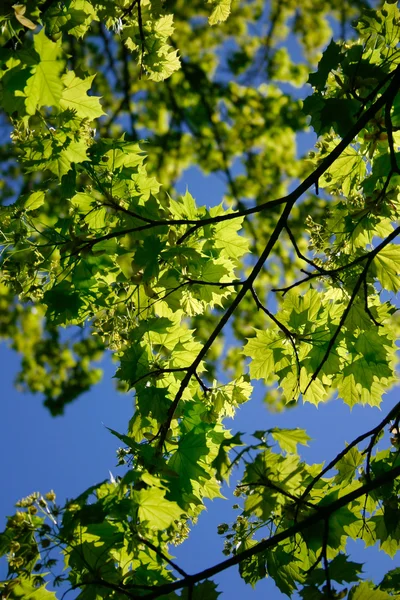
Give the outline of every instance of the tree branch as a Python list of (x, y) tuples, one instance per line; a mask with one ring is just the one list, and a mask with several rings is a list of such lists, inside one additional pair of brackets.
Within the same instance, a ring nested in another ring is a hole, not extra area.
[(325, 467), (322, 470), (311, 482), (300, 496), (299, 503), (304, 500), (320, 479), (327, 473), (336, 466), (337, 463), (351, 450), (360, 443), (369, 437), (377, 435), (386, 425), (398, 415), (400, 414), (400, 402), (398, 402), (389, 412), (383, 420), (376, 426), (372, 429), (362, 434), (356, 438), (350, 443)]
[[(336, 330), (329, 342), (325, 353), (317, 368), (314, 372), (303, 394), (305, 394), (311, 385), (313, 381), (315, 381), (323, 366), (328, 359), (331, 351), (341, 330), (343, 327), (352, 306), (360, 288), (367, 276), (368, 270), (373, 260), (385, 246), (389, 244), (400, 232), (400, 227), (398, 227), (382, 242), (374, 250), (360, 258), (367, 261), (356, 282), (347, 306), (342, 315), (340, 321)], [(353, 261), (354, 264), (357, 261)]]
[(393, 481), (400, 476), (400, 466), (397, 466), (347, 494), (337, 499), (329, 505), (318, 506), (318, 511), (309, 517), (276, 534), (270, 538), (262, 541), (250, 548), (213, 566), (181, 580), (159, 586), (152, 592), (142, 596), (147, 600), (153, 600), (174, 591), (187, 587), (192, 586), (196, 583), (214, 576), (233, 566), (237, 565), (246, 560), (269, 549), (276, 547), (279, 543), (292, 537), (323, 521), (325, 522), (334, 513), (355, 500), (374, 490), (378, 489), (382, 486)]
[[(287, 201), (279, 219), (263, 251), (246, 281), (226, 311), (222, 316), (218, 324), (187, 371), (182, 381), (179, 389), (169, 409), (167, 420), (161, 427), (159, 432), (158, 453), (161, 454), (168, 431), (176, 409), (191, 379), (204, 357), (239, 305), (246, 294), (252, 287), (265, 262), (269, 256), (282, 231), (287, 225), (288, 218), (294, 205), (304, 192), (308, 190), (337, 159), (366, 124), (397, 90), (400, 82), (400, 65), (394, 72), (392, 80), (386, 91), (382, 95), (359, 119), (349, 132), (320, 164), (293, 192), (286, 197)], [(330, 354), (325, 354), (322, 362), (313, 376), (315, 379)], [(329, 352), (332, 348), (340, 331), (339, 327), (331, 341)], [(350, 303), (342, 317), (343, 324), (351, 307)], [(363, 281), (359, 278), (355, 288), (354, 297)], [(367, 270), (373, 257), (371, 255), (369, 260), (364, 268), (363, 273)], [(390, 235), (385, 242), (389, 244)], [(396, 236), (393, 231), (392, 240)]]
[(158, 548), (153, 543), (139, 535), (138, 536), (139, 540), (145, 545), (156, 553), (160, 558), (166, 562), (183, 577), (188, 577), (189, 575), (173, 561), (168, 557)]

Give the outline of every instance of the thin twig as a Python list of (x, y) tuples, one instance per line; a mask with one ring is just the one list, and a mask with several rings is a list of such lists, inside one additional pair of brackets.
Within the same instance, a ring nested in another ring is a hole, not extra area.
[(143, 26), (142, 13), (141, 0), (137, 0), (138, 23), (141, 42), (141, 51), (140, 68), (139, 79), (141, 79), (143, 73), (144, 61), (145, 42), (145, 38)]
[(394, 147), (393, 128), (390, 114), (392, 107), (394, 99), (394, 95), (389, 97), (386, 103), (385, 108), (385, 125), (388, 137), (389, 152), (390, 154), (391, 171), (394, 173), (400, 173), (399, 167), (397, 163), (396, 155)]
[(183, 569), (168, 557), (158, 548), (153, 543), (139, 535), (138, 536), (139, 540), (145, 545), (156, 553), (160, 558), (166, 562), (175, 570), (182, 576), (186, 578), (189, 576)]
[[(251, 292), (257, 307), (260, 311), (260, 309), (273, 321), (289, 340), (292, 346), (295, 356), (296, 363), (297, 369), (297, 387), (299, 390), (300, 382), (300, 373), (301, 367), (296, 345), (294, 337), (292, 332), (282, 323), (277, 319), (275, 315), (268, 310), (261, 302), (258, 297), (255, 291), (253, 285), (251, 288)], [(293, 389), (293, 393), (295, 393), (295, 389)]]
[(372, 429), (362, 434), (356, 438), (350, 443), (325, 467), (321, 471), (318, 475), (313, 478), (313, 479), (300, 496), (300, 501), (304, 500), (314, 487), (319, 480), (327, 473), (336, 466), (336, 464), (356, 446), (369, 437), (374, 436), (378, 433), (393, 419), (400, 414), (400, 402), (398, 402), (380, 422), (379, 424)]
[(300, 259), (306, 262), (317, 270), (324, 274), (326, 273), (325, 269), (321, 267), (313, 261), (303, 255), (298, 247), (297, 243), (290, 228), (288, 224), (286, 224), (285, 229), (297, 255)]
[(377, 321), (373, 315), (369, 307), (368, 302), (368, 287), (367, 278), (364, 278), (363, 282), (364, 294), (364, 307), (365, 311), (371, 320), (376, 326), (381, 327), (383, 326), (383, 324)]
[(267, 480), (264, 483), (263, 481), (245, 484), (240, 484), (236, 486), (238, 489), (250, 487), (263, 487), (270, 488), (286, 497), (292, 501), (297, 504), (301, 501), (302, 504), (317, 511), (320, 508), (315, 504), (305, 500), (301, 500), (301, 498), (283, 489), (273, 482), (268, 478), (264, 478)]
[(332, 591), (330, 575), (329, 570), (329, 562), (327, 556), (327, 551), (329, 531), (329, 517), (325, 519), (324, 524), (322, 546), (322, 556), (323, 566), (325, 574), (326, 585), (324, 590), (329, 598), (333, 598)]

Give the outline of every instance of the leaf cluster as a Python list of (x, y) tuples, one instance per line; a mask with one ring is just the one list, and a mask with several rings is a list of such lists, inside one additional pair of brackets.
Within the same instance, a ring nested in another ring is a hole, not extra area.
[[(271, 2), (268, 33), (263, 31), (264, 2), (196, 1), (192, 2), (147, 0), (41, 2), (30, 0), (23, 5), (6, 4), (1, 10), (0, 102), (12, 139), (0, 148), (5, 182), (1, 190), (1, 233), (0, 332), (23, 357), (19, 382), (24, 388), (44, 395), (46, 405), (54, 415), (100, 379), (100, 371), (92, 365), (106, 351), (113, 352), (119, 388), (134, 394), (135, 409), (125, 432), (110, 431), (122, 444), (117, 456), (123, 474), (93, 486), (63, 506), (55, 505), (55, 493), (34, 494), (20, 501), (0, 538), (1, 555), (8, 558), (8, 579), (0, 584), (4, 598), (54, 599), (45, 582), (78, 591), (79, 600), (127, 598), (218, 598), (219, 592), (210, 578), (235, 564), (249, 585), (269, 575), (284, 595), (299, 592), (304, 600), (338, 598), (381, 600), (398, 596), (398, 569), (388, 573), (380, 584), (362, 580), (362, 567), (346, 554), (347, 541), (360, 538), (394, 557), (400, 542), (398, 404), (371, 430), (354, 440), (326, 465), (306, 463), (297, 447), (310, 441), (305, 430), (256, 430), (251, 441), (225, 424), (252, 395), (252, 379), (265, 382), (266, 401), (280, 411), (304, 400), (316, 405), (337, 396), (349, 405), (380, 406), (384, 394), (396, 381), (396, 295), (400, 288), (399, 199), (400, 12), (396, 3), (385, 3), (379, 10), (362, 10), (359, 2), (314, 3)], [(226, 560), (193, 575), (185, 572), (171, 557), (171, 546), (184, 542), (208, 499), (223, 498), (221, 488), (238, 466), (243, 473), (235, 489), (237, 520), (218, 527), (225, 540)], [(204, 207), (190, 192), (178, 193), (175, 187), (186, 167), (196, 165), (204, 173), (223, 176), (227, 187), (223, 200)], [(303, 104), (296, 94), (329, 37), (329, 18), (339, 16), (345, 38), (349, 20), (358, 15), (353, 39), (328, 44), (308, 82), (314, 89)], [(296, 159), (296, 135), (306, 130), (308, 119), (319, 139), (305, 161)], [(298, 65), (281, 45), (289, 33), (298, 39), (305, 61)], [(390, 444), (376, 446), (393, 420)]]

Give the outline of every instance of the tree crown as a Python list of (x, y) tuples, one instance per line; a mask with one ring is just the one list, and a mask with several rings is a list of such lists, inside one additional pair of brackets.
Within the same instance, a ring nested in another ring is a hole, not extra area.
[[(391, 570), (379, 584), (361, 580), (361, 566), (345, 555), (347, 540), (360, 538), (394, 556), (399, 544), (399, 404), (323, 466), (303, 461), (299, 448), (310, 440), (305, 430), (273, 428), (233, 434), (225, 422), (252, 396), (254, 379), (264, 382), (266, 404), (273, 410), (287, 410), (301, 400), (316, 405), (337, 396), (349, 405), (381, 406), (382, 396), (396, 381), (397, 295), (399, 288), (400, 85), (399, 8), (392, 1), (372, 10), (360, 2), (314, 3), (213, 0), (195, 2), (151, 0), (69, 0), (63, 3), (29, 0), (24, 5), (7, 2), (1, 10), (0, 103), (12, 137), (1, 146), (4, 183), (1, 189), (2, 278), (0, 284), (1, 333), (23, 357), (19, 385), (44, 396), (46, 407), (56, 416), (101, 378), (93, 363), (110, 350), (117, 362), (116, 378), (121, 391), (134, 391), (135, 410), (125, 432), (109, 431), (121, 441), (118, 459), (122, 475), (93, 486), (60, 507), (53, 492), (31, 495), (21, 500), (0, 538), (1, 554), (7, 557), (9, 577), (0, 586), (4, 598), (52, 599), (49, 582), (77, 591), (79, 600), (141, 598), (179, 598), (213, 600), (220, 595), (211, 577), (236, 564), (249, 585), (269, 574), (283, 594), (299, 593), (304, 600), (335, 598), (382, 600), (398, 595), (400, 569)], [(225, 560), (193, 575), (188, 574), (170, 557), (171, 545), (183, 543), (208, 499), (222, 498), (221, 488), (237, 466), (242, 473), (233, 494), (239, 515), (233, 525), (222, 523), (217, 532), (225, 537)], [(227, 194), (209, 207), (195, 203), (196, 189), (177, 194), (175, 187), (185, 169), (195, 165), (204, 172), (223, 175)], [(310, 123), (319, 139), (314, 150), (298, 160), (295, 139)], [(295, 40), (301, 46), (302, 62), (295, 62), (287, 47)], [(332, 16), (340, 27), (341, 41), (329, 41)], [(300, 98), (305, 82), (312, 86), (303, 102)], [(386, 426), (391, 426), (391, 440), (383, 439)]]

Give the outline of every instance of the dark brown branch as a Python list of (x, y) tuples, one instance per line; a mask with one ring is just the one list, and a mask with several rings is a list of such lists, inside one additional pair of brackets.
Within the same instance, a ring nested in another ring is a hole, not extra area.
[(326, 273), (325, 269), (321, 267), (301, 253), (296, 241), (290, 228), (288, 224), (287, 224), (285, 228), (286, 231), (292, 244), (298, 258), (309, 264), (311, 266), (315, 268), (316, 270), (321, 272), (321, 274), (325, 274)]
[(138, 0), (133, 0), (131, 4), (124, 10), (121, 16), (121, 18), (123, 18), (127, 16), (127, 15), (131, 13), (136, 4), (137, 4)]
[(362, 99), (363, 104), (362, 107), (363, 108), (371, 101), (375, 98), (377, 93), (379, 93), (382, 88), (391, 79), (392, 73), (389, 73), (385, 75), (385, 76), (375, 87), (368, 95), (368, 96)]
[(116, 79), (117, 79), (115, 60), (110, 47), (110, 41), (108, 37), (108, 31), (102, 22), (99, 26), (99, 34), (103, 41), (104, 49), (108, 59), (108, 66), (110, 70), (113, 74)]
[(323, 536), (322, 545), (322, 559), (325, 576), (326, 585), (324, 590), (328, 598), (333, 598), (331, 582), (329, 570), (329, 562), (327, 557), (327, 553), (329, 530), (329, 517), (325, 519), (324, 524)]
[(282, 293), (282, 297), (283, 296), (292, 289), (293, 289), (318, 277), (322, 277), (322, 274), (318, 272), (319, 273), (308, 273), (307, 276), (302, 279), (298, 280), (291, 284), (282, 288), (272, 288), (271, 291), (277, 293)]
[(394, 95), (388, 99), (385, 108), (385, 125), (387, 133), (390, 157), (391, 169), (392, 173), (400, 173), (399, 167), (397, 163), (395, 150), (394, 147), (393, 128), (390, 113), (393, 105)]
[(312, 384), (317, 378), (329, 356), (343, 327), (360, 288), (365, 278), (366, 278), (369, 267), (372, 261), (372, 257), (367, 262), (362, 272), (358, 278), (354, 287), (348, 303), (342, 314), (341, 318), (337, 327), (327, 346), (325, 354), (310, 379), (305, 389), (301, 394), (305, 395)]
[[(143, 600), (144, 597), (141, 592), (139, 595), (128, 590), (127, 587), (122, 584), (119, 585), (114, 583), (109, 582), (103, 579), (93, 579), (88, 582), (82, 582), (73, 585), (68, 588), (62, 595), (61, 600), (63, 600), (69, 592), (86, 587), (93, 585), (103, 587), (114, 591), (132, 600)], [(146, 590), (150, 590), (154, 589), (153, 586), (139, 585), (132, 585), (129, 587), (133, 590), (136, 589), (139, 591)]]
[(266, 73), (268, 72), (269, 65), (271, 58), (273, 37), (276, 29), (281, 12), (284, 8), (284, 4), (278, 2), (275, 6), (275, 10), (272, 10), (269, 19), (269, 27), (263, 43), (261, 60), (255, 59), (258, 64), (254, 64), (245, 74), (244, 81), (245, 85), (250, 84), (251, 80), (261, 72)]
[[(86, 248), (91, 248), (96, 244), (107, 240), (122, 237), (129, 234), (163, 226), (183, 225), (194, 224), (194, 227), (189, 230), (185, 235), (180, 238), (177, 242), (179, 244), (194, 231), (204, 226), (229, 220), (254, 213), (259, 212), (260, 207), (256, 207), (240, 212), (226, 214), (199, 220), (179, 219), (164, 220), (154, 221), (136, 214), (118, 205), (112, 204), (112, 208), (125, 212), (134, 218), (144, 221), (144, 225), (117, 231), (112, 231), (96, 238), (82, 240), (82, 245), (78, 248), (78, 252)], [(286, 197), (265, 203), (263, 210), (269, 207), (281, 205), (286, 203), (287, 199)]]
[(139, 79), (141, 79), (143, 72), (144, 60), (145, 42), (145, 38), (143, 26), (142, 13), (141, 0), (137, 0), (138, 23), (139, 27), (139, 31), (141, 43), (141, 49), (140, 70)]
[(140, 535), (138, 535), (139, 540), (145, 545), (153, 551), (158, 556), (167, 563), (183, 577), (188, 577), (188, 574), (173, 561), (168, 557), (156, 546), (151, 542)]
[(286, 497), (292, 501), (297, 504), (300, 503), (313, 509), (318, 511), (319, 507), (318, 506), (308, 501), (300, 499), (302, 498), (294, 495), (283, 489), (273, 482), (267, 477), (265, 482), (261, 482), (263, 481), (247, 484), (243, 484), (237, 485), (238, 489), (249, 487), (263, 487), (272, 489)]
[(350, 443), (316, 476), (306, 488), (304, 492), (301, 494), (299, 502), (304, 500), (314, 487), (319, 480), (327, 473), (336, 466), (337, 463), (351, 450), (356, 446), (369, 437), (377, 435), (384, 427), (400, 413), (400, 402), (398, 402), (389, 412), (386, 416), (377, 426), (356, 438)]
[(158, 445), (158, 452), (161, 453), (163, 448), (166, 436), (175, 412), (185, 390), (200, 364), (215, 341), (246, 294), (252, 287), (254, 282), (271, 252), (282, 231), (293, 206), (295, 201), (290, 202), (292, 203), (287, 203), (269, 240), (264, 250), (245, 283), (241, 288), (230, 306), (222, 316), (218, 324), (211, 334), (196, 358), (188, 369), (186, 374), (181, 383), (180, 387), (168, 412), (168, 416), (167, 420), (160, 429), (160, 433)]
[(132, 387), (133, 387), (142, 380), (147, 378), (148, 377), (157, 377), (165, 373), (184, 372), (187, 370), (187, 367), (177, 367), (175, 368), (162, 368), (151, 371), (141, 376), (132, 383)]
[[(310, 527), (322, 521), (326, 524), (330, 516), (351, 502), (393, 481), (400, 476), (400, 465), (372, 480), (371, 478), (362, 486), (328, 505), (314, 505), (306, 501), (306, 497), (320, 478), (336, 465), (338, 461), (342, 458), (354, 447), (368, 437), (382, 430), (390, 421), (399, 417), (400, 407), (400, 401), (391, 410), (381, 422), (374, 428), (355, 439), (325, 467), (300, 496), (291, 498), (299, 505), (305, 504), (316, 510), (314, 514), (266, 540), (261, 541), (257, 545), (214, 566), (192, 575), (185, 574), (182, 580), (169, 583), (156, 587), (150, 586), (120, 585), (102, 581), (95, 581), (85, 584), (76, 585), (73, 589), (79, 588), (83, 585), (101, 585), (118, 592), (133, 600), (145, 597), (149, 600), (155, 599), (161, 596), (182, 588), (192, 588), (196, 583), (209, 578), (255, 555), (275, 546), (281, 542), (292, 537), (297, 533), (301, 533)], [(134, 589), (149, 590), (149, 594), (136, 596)], [(258, 485), (268, 485), (275, 488), (277, 492), (283, 493), (281, 489), (270, 481), (266, 484), (254, 484)], [(318, 560), (312, 568), (316, 567), (323, 558), (323, 551)], [(288, 497), (293, 496), (286, 493)]]
[(374, 490), (378, 489), (384, 485), (393, 481), (400, 476), (400, 465), (384, 473), (379, 476), (347, 494), (339, 498), (328, 505), (319, 506), (317, 511), (309, 517), (276, 534), (270, 538), (262, 541), (252, 547), (213, 566), (179, 581), (159, 586), (150, 594), (145, 594), (141, 596), (147, 600), (153, 600), (176, 590), (191, 586), (199, 582), (214, 576), (221, 572), (271, 548), (275, 547), (281, 542), (291, 538), (296, 534), (300, 533), (317, 524), (328, 519), (334, 513), (357, 499)]
[[(110, 583), (104, 580), (94, 580), (90, 582), (77, 584), (73, 589), (89, 585), (99, 585), (115, 591), (132, 600), (154, 600), (162, 596), (183, 588), (192, 588), (197, 583), (214, 576), (221, 572), (271, 548), (275, 547), (281, 542), (291, 538), (296, 534), (304, 531), (322, 521), (326, 522), (332, 514), (364, 495), (393, 481), (400, 476), (400, 465), (384, 473), (328, 505), (316, 506), (318, 510), (311, 516), (301, 521), (246, 550), (227, 559), (211, 567), (192, 575), (186, 575), (183, 579), (153, 587), (148, 594), (143, 592), (151, 586), (141, 586)], [(142, 590), (139, 595), (134, 594), (135, 589)]]
[(245, 284), (245, 281), (237, 280), (236, 280), (229, 282), (213, 282), (188, 278), (186, 283), (190, 285), (206, 285), (213, 286), (221, 288), (228, 287), (240, 286)]
[[(155, 227), (177, 225), (193, 225), (178, 239), (177, 244), (181, 244), (184, 240), (198, 229), (206, 225), (247, 216), (282, 205), (294, 204), (302, 195), (306, 191), (316, 183), (322, 175), (335, 161), (358, 133), (368, 122), (386, 103), (397, 89), (400, 71), (398, 66), (393, 75), (392, 82), (382, 96), (368, 109), (364, 113), (350, 131), (334, 149), (306, 179), (291, 193), (283, 197), (257, 205), (248, 209), (204, 219), (195, 220), (175, 219), (170, 220), (166, 219), (156, 221), (137, 215), (133, 216), (148, 223), (144, 226), (109, 233), (92, 240), (86, 240), (81, 243), (84, 249), (86, 242), (91, 247), (99, 242)], [(366, 259), (361, 257), (344, 267), (340, 267), (330, 272), (332, 274)], [(317, 274), (310, 274), (307, 278), (303, 279), (300, 284), (319, 275)], [(118, 209), (122, 210), (119, 204)]]
[(207, 387), (202, 380), (196, 371), (194, 375), (199, 384), (203, 391), (205, 395), (209, 393), (211, 390), (211, 388)]
[(285, 294), (290, 290), (302, 284), (310, 281), (315, 278), (324, 276), (333, 277), (338, 274), (359, 264), (370, 258), (371, 254), (376, 255), (389, 243), (395, 239), (400, 233), (400, 226), (399, 226), (373, 250), (358, 257), (349, 263), (333, 269), (324, 269), (320, 272), (314, 273), (307, 273), (306, 277), (288, 286), (281, 288), (274, 288), (270, 291), (277, 292), (281, 292)]
[[(284, 197), (276, 200), (264, 203), (246, 210), (235, 213), (236, 217), (247, 216), (281, 204), (286, 204), (295, 203), (308, 189), (314, 185), (327, 170), (337, 159), (352, 141), (374, 116), (397, 91), (400, 81), (400, 67), (398, 66), (392, 75), (392, 80), (389, 86), (377, 101), (363, 113), (355, 124), (348, 133), (331, 152), (303, 182), (299, 184), (295, 190)], [(202, 225), (196, 224), (185, 233), (178, 241), (179, 244), (189, 235)], [(230, 215), (223, 215), (229, 218)]]
[(117, 107), (106, 123), (104, 124), (104, 128), (107, 133), (107, 135), (109, 135), (109, 131), (111, 126), (118, 118), (125, 105), (125, 98), (122, 98), (122, 99)]
[(364, 294), (364, 307), (365, 311), (371, 320), (376, 326), (381, 327), (383, 326), (383, 324), (377, 321), (373, 315), (369, 307), (368, 302), (368, 285), (367, 280), (365, 277), (363, 282)]

